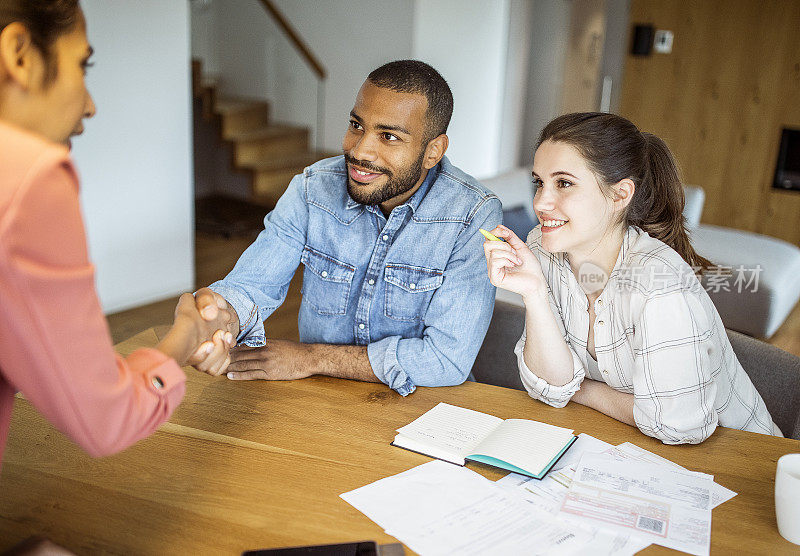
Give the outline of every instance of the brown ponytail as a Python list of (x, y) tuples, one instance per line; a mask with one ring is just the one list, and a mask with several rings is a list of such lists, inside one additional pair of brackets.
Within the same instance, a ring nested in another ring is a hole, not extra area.
[(697, 254), (691, 245), (686, 229), (683, 213), (685, 198), (676, 163), (669, 149), (663, 140), (650, 133), (641, 133), (632, 122), (619, 116), (606, 113), (574, 113), (561, 116), (553, 120), (542, 130), (537, 147), (546, 141), (563, 142), (577, 149), (594, 172), (603, 190), (610, 195), (609, 187), (624, 179), (631, 179), (635, 185), (634, 195), (622, 218), (626, 226), (636, 226), (670, 246), (691, 266), (698, 270), (713, 267), (711, 262)]

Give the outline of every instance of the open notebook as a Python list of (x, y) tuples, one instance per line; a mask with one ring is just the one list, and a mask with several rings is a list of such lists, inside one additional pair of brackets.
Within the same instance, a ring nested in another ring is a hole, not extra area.
[(407, 425), (398, 429), (393, 445), (463, 466), (467, 460), (476, 461), (539, 479), (543, 478), (556, 462), (576, 439), (573, 430), (525, 419), (502, 419), (483, 413), (443, 403), (438, 405)]

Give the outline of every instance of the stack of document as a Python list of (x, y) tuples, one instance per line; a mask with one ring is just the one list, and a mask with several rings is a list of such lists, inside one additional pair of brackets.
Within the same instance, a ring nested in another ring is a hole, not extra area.
[(441, 461), (433, 461), (341, 495), (347, 501), (417, 553), (424, 555), (457, 554), (461, 555), (526, 554), (568, 555), (577, 553), (619, 555), (633, 554), (651, 543), (594, 527), (567, 523), (526, 502), (516, 491), (501, 486), (466, 468)]
[(689, 471), (677, 464), (630, 443), (614, 446), (581, 433), (568, 460), (562, 462), (562, 466), (539, 482), (517, 474), (511, 474), (499, 480), (498, 484), (519, 490), (529, 503), (560, 518), (582, 524), (591, 523), (609, 530), (626, 532), (643, 540), (697, 555), (709, 554), (712, 509), (737, 494), (714, 482), (711, 475)]
[(735, 493), (715, 483), (710, 475), (688, 471), (672, 462), (629, 443), (614, 446), (582, 433), (554, 469), (542, 481), (512, 473), (495, 483), (470, 470), (440, 461), (430, 462), (340, 496), (413, 550), (421, 554), (606, 554), (618, 556), (634, 553), (652, 543), (703, 556), (709, 554), (712, 508), (733, 497)]

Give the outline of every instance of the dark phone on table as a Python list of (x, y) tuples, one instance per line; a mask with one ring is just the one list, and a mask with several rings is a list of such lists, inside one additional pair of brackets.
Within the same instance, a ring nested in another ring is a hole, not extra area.
[(373, 541), (363, 541), (365, 542), (344, 543), (270, 549), (255, 550), (243, 552), (242, 556), (378, 556), (377, 544)]

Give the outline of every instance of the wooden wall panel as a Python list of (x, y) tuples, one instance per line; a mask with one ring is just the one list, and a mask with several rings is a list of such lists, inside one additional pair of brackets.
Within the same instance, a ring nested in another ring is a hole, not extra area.
[(642, 129), (661, 135), (673, 150), (680, 165), (684, 182), (704, 187), (707, 195), (702, 221), (772, 235), (800, 245), (800, 193), (773, 190), (771, 186), (782, 125), (800, 127), (800, 2), (793, 0), (673, 0), (667, 1), (631, 0), (630, 25), (649, 23), (674, 32), (673, 52), (669, 54), (652, 53), (649, 57), (627, 56), (620, 113), (633, 121)]
[[(786, 239), (800, 245), (800, 192), (792, 192), (769, 189), (767, 201), (763, 206), (760, 232)], [(800, 22), (795, 19), (794, 26), (795, 38), (794, 47), (783, 56), (781, 74), (784, 78), (778, 85), (784, 91), (785, 99), (776, 118), (776, 126), (789, 126), (800, 129)], [(773, 137), (771, 141), (770, 157), (772, 161), (776, 160), (779, 147), (779, 141), (777, 137)], [(770, 174), (770, 186), (772, 177)]]

